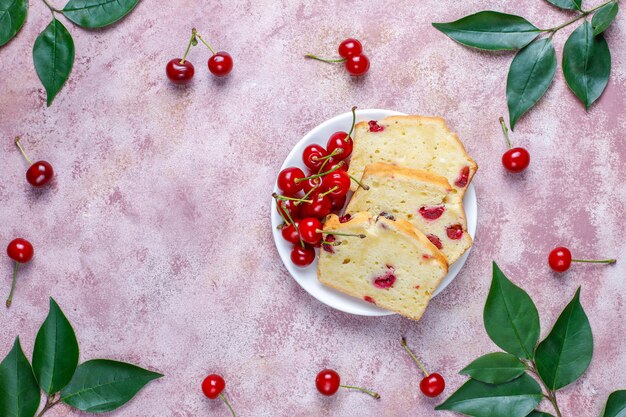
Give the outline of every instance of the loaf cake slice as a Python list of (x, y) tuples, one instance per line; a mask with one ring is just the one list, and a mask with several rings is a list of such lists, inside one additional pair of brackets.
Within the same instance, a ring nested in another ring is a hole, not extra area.
[(472, 240), (467, 230), (467, 224), (463, 204), (454, 194), (446, 178), (424, 171), (381, 163), (366, 165), (361, 182), (370, 189), (359, 188), (353, 196), (346, 209), (347, 213), (367, 211), (372, 215), (383, 213), (409, 221), (426, 236), (445, 256), (449, 264), (455, 262), (472, 244)]
[[(444, 256), (429, 240), (410, 223), (404, 220), (392, 220), (382, 216), (372, 217), (366, 212), (352, 214), (348, 221), (343, 222), (335, 215), (330, 215), (324, 225), (325, 232), (332, 233), (326, 237), (326, 241), (334, 241), (339, 246), (322, 245), (318, 266), (318, 279), (323, 284), (355, 297), (362, 299), (415, 320), (420, 319), (434, 291), (447, 272), (448, 266)], [(366, 238), (333, 235), (332, 232), (342, 233), (363, 234)]]
[[(413, 116), (391, 116), (378, 121), (360, 122), (356, 124), (353, 138), (354, 146), (349, 168), (349, 174), (356, 178), (361, 178), (366, 165), (376, 162), (383, 162), (416, 169), (421, 169), (445, 177), (456, 191), (461, 200), (478, 166), (466, 152), (464, 147), (457, 135), (449, 130), (443, 118), (437, 117)], [(356, 190), (357, 184), (353, 181), (352, 190)]]

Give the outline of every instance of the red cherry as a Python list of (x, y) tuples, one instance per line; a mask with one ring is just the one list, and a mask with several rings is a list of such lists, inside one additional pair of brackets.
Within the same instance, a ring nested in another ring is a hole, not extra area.
[(209, 58), (208, 63), (208, 67), (211, 73), (218, 77), (222, 77), (228, 75), (231, 71), (233, 67), (233, 62), (232, 57), (228, 53), (223, 51), (219, 51)]
[(330, 369), (324, 369), (317, 374), (316, 381), (316, 387), (318, 391), (322, 394), (326, 396), (331, 396), (335, 394), (338, 390), (340, 386), (340, 378), (339, 374), (335, 371)]
[(571, 253), (569, 249), (565, 247), (557, 247), (550, 252), (548, 260), (550, 266), (554, 271), (559, 272), (563, 272), (570, 268), (571, 262), (590, 263), (612, 264), (616, 263), (616, 259), (593, 260), (583, 259), (572, 259)]
[(299, 230), (300, 238), (306, 243), (311, 245), (315, 245), (321, 242), (322, 238), (322, 233), (318, 231), (322, 229), (322, 224), (317, 218), (308, 217), (301, 220), (299, 226)]
[(37, 187), (41, 187), (49, 183), (53, 177), (54, 173), (52, 165), (46, 161), (37, 161), (30, 166), (26, 173), (27, 180), (32, 186)]
[(313, 192), (319, 191), (316, 189), (322, 185), (322, 179), (321, 177), (318, 177), (314, 178), (309, 178), (303, 181), (302, 180), (303, 190), (305, 194), (309, 193), (312, 190), (317, 190), (315, 191)]
[(346, 223), (350, 221), (351, 217), (351, 215), (350, 214), (346, 214), (340, 217), (339, 218), (339, 222), (342, 223)]
[(466, 166), (461, 169), (458, 177), (455, 182), (455, 185), (460, 188), (462, 188), (466, 186), (468, 182), (470, 170), (468, 166)]
[(430, 234), (426, 236), (432, 244), (436, 247), (441, 250), (443, 247), (441, 240), (436, 236), (436, 235)]
[(283, 200), (277, 199), (277, 209), (279, 213), (285, 220), (289, 221), (290, 218), (294, 220), (300, 216), (302, 204), (295, 205), (296, 202), (292, 200)]
[(333, 161), (324, 168), (326, 171), (330, 171), (334, 169), (338, 164), (339, 166), (340, 167), (336, 170), (340, 170), (346, 172), (348, 171), (349, 165), (344, 161)]
[(525, 149), (520, 147), (510, 149), (502, 155), (502, 164), (509, 172), (516, 173), (520, 172), (524, 170), (529, 166), (530, 160), (530, 156), (529, 152)]
[(304, 172), (299, 168), (293, 167), (289, 167), (281, 171), (278, 176), (277, 183), (278, 188), (282, 190), (285, 194), (295, 194), (302, 190), (303, 184), (299, 180), (305, 178)]
[(331, 196), (330, 201), (331, 199), (331, 210), (337, 212), (341, 210), (344, 206), (346, 201), (346, 195), (342, 195), (344, 196)]
[(289, 242), (295, 244), (299, 244), (300, 242), (299, 234), (297, 231), (297, 227), (299, 224), (299, 220), (294, 220), (295, 224), (290, 224), (285, 226), (281, 229), (281, 233), (284, 239)]
[(295, 244), (293, 248), (291, 254), (291, 259), (294, 265), (301, 267), (305, 267), (309, 265), (314, 261), (315, 257), (315, 251), (312, 247), (308, 246), (303, 247), (299, 244)]
[(186, 84), (190, 82), (194, 75), (195, 70), (193, 65), (187, 60), (181, 63), (182, 59), (176, 58), (169, 61), (166, 66), (166, 74), (172, 83), (180, 85)]
[(461, 225), (460, 224), (456, 224), (454, 225), (449, 226), (445, 229), (447, 234), (450, 239), (455, 240), (461, 239), (463, 235), (463, 229)]
[(371, 120), (368, 122), (369, 130), (370, 132), (374, 132), (374, 133), (383, 131), (384, 130), (384, 126), (379, 125), (376, 120)]
[(225, 381), (220, 375), (212, 374), (207, 376), (204, 380), (202, 384), (202, 390), (205, 396), (211, 399), (216, 399), (221, 393), (225, 387)]
[(351, 76), (361, 76), (365, 74), (369, 70), (370, 64), (369, 59), (365, 55), (359, 54), (361, 55), (354, 55), (347, 58), (345, 62), (345, 67), (348, 72)]
[(445, 380), (439, 373), (434, 373), (429, 375), (422, 379), (420, 383), (420, 389), (425, 396), (432, 397), (436, 397), (440, 395), (444, 391), (445, 387)]
[(348, 38), (341, 42), (338, 48), (338, 54), (343, 58), (347, 58), (354, 55), (360, 55), (362, 52), (362, 44), (356, 39), (352, 38)]
[(332, 134), (329, 139), (327, 143), (327, 150), (328, 154), (337, 153), (333, 156), (333, 160), (338, 161), (343, 160), (347, 158), (351, 155), (353, 148), (353, 141), (351, 137), (346, 132), (340, 131)]
[(351, 182), (350, 176), (343, 170), (339, 169), (323, 177), (322, 184), (322, 188), (329, 193), (332, 197), (336, 197), (345, 196), (348, 192), (350, 190)]
[(311, 197), (313, 203), (305, 203), (302, 209), (302, 217), (311, 217), (319, 219), (323, 219), (325, 217), (330, 213), (332, 209), (332, 205), (331, 201), (329, 197), (321, 194), (317, 194)]
[(311, 144), (304, 149), (302, 158), (305, 165), (311, 170), (315, 172), (321, 167), (325, 160), (326, 159), (319, 159), (326, 157), (328, 154), (327, 150), (322, 146), (317, 144)]
[(34, 250), (32, 244), (26, 240), (22, 238), (16, 238), (9, 243), (7, 247), (7, 253), (10, 258), (17, 262), (21, 263), (25, 263), (29, 262), (32, 258), (34, 254)]
[(445, 210), (445, 206), (438, 206), (428, 207), (424, 206), (419, 209), (419, 213), (426, 219), (429, 220), (433, 220), (438, 219), (442, 215)]

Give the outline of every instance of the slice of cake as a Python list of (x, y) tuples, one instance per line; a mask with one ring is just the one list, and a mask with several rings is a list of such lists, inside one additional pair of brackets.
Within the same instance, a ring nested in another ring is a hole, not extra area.
[[(356, 178), (361, 178), (366, 165), (376, 162), (383, 162), (427, 171), (445, 177), (462, 198), (465, 191), (477, 169), (477, 165), (466, 152), (463, 145), (457, 136), (448, 129), (443, 118), (436, 117), (414, 116), (391, 116), (379, 121), (360, 122), (356, 124), (353, 138), (354, 146), (349, 168), (349, 174)], [(352, 189), (356, 190), (357, 184), (353, 182)]]
[(383, 163), (375, 163), (366, 166), (361, 182), (370, 188), (367, 190), (359, 188), (353, 196), (346, 209), (347, 213), (367, 211), (373, 216), (383, 213), (409, 221), (426, 236), (445, 256), (449, 264), (455, 262), (472, 244), (472, 239), (468, 233), (465, 213), (462, 203), (453, 192), (451, 187), (445, 178), (425, 171), (401, 167)]
[[(335, 215), (330, 215), (324, 225), (324, 231), (332, 234), (326, 236), (326, 241), (333, 241), (338, 246), (322, 245), (318, 267), (318, 278), (323, 284), (355, 297), (362, 299), (415, 320), (420, 319), (434, 291), (447, 272), (447, 262), (439, 250), (420, 232), (410, 223), (404, 220), (392, 220), (382, 216), (371, 217), (367, 212), (353, 213), (348, 221), (341, 220)], [(335, 235), (331, 232), (354, 234), (364, 234), (365, 238)]]

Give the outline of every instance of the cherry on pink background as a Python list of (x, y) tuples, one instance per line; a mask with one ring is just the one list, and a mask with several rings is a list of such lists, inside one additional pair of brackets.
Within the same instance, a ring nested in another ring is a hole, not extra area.
[(502, 116), (499, 120), (505, 137), (509, 148), (502, 156), (502, 164), (509, 172), (516, 173), (524, 171), (530, 165), (530, 154), (525, 148), (519, 147), (513, 148), (510, 141), (508, 129)]
[(361, 387), (346, 385), (341, 385), (339, 374), (335, 370), (329, 369), (324, 369), (318, 373), (315, 381), (317, 390), (322, 394), (326, 396), (333, 396), (340, 388), (357, 390), (365, 393), (377, 399), (381, 398), (379, 394), (373, 391)]
[(34, 254), (34, 250), (32, 244), (28, 241), (22, 238), (16, 238), (9, 243), (7, 247), (7, 254), (14, 262), (14, 268), (12, 282), (10, 292), (6, 302), (6, 306), (8, 309), (11, 305), (16, 283), (17, 276), (20, 265), (29, 262), (32, 258)]
[(403, 337), (401, 341), (402, 346), (424, 374), (424, 378), (420, 381), (420, 389), (424, 395), (433, 398), (439, 396), (445, 389), (445, 379), (438, 373), (429, 373), (417, 357), (408, 346), (405, 338)]
[(549, 266), (556, 272), (563, 272), (569, 269), (572, 262), (583, 263), (616, 264), (616, 259), (595, 260), (579, 259), (572, 259), (572, 255), (569, 249), (565, 247), (557, 247), (550, 252), (548, 259)]
[(26, 154), (24, 149), (21, 145), (19, 135), (15, 139), (15, 143), (24, 158), (30, 165), (26, 173), (27, 181), (34, 187), (41, 187), (49, 183), (52, 179), (54, 175), (54, 171), (52, 165), (46, 161), (37, 161), (33, 163)]

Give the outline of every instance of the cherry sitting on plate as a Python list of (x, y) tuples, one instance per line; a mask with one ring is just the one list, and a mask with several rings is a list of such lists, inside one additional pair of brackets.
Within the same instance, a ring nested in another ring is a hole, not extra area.
[(525, 148), (519, 147), (513, 148), (510, 141), (508, 131), (503, 117), (500, 117), (500, 123), (509, 148), (509, 150), (504, 153), (502, 157), (502, 164), (509, 172), (516, 173), (524, 171), (530, 165), (530, 154)]
[(15, 139), (15, 143), (24, 158), (30, 165), (26, 173), (26, 178), (29, 184), (38, 188), (48, 184), (52, 179), (54, 175), (54, 171), (52, 165), (46, 161), (41, 161), (31, 162), (20, 143), (20, 138), (18, 135)]
[(404, 337), (403, 336), (401, 343), (403, 347), (425, 375), (420, 384), (420, 389), (425, 396), (433, 398), (438, 396), (445, 390), (445, 379), (438, 373), (434, 373), (430, 374), (408, 346)]
[(202, 391), (206, 397), (213, 400), (219, 398), (224, 402), (231, 412), (233, 417), (237, 417), (233, 409), (222, 392), (225, 387), (225, 382), (221, 375), (215, 374), (209, 374), (204, 380), (202, 384)]
[(381, 398), (379, 394), (373, 391), (360, 387), (345, 385), (340, 385), (340, 377), (338, 373), (331, 369), (324, 369), (318, 373), (315, 381), (317, 390), (322, 394), (326, 396), (332, 396), (341, 388), (358, 390), (367, 394), (377, 399)]
[(569, 269), (572, 262), (587, 263), (593, 263), (612, 264), (616, 263), (616, 259), (597, 260), (593, 260), (573, 259), (571, 253), (569, 249), (565, 247), (557, 247), (550, 252), (548, 259), (549, 266), (556, 272), (563, 272)]

